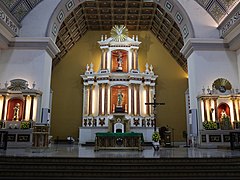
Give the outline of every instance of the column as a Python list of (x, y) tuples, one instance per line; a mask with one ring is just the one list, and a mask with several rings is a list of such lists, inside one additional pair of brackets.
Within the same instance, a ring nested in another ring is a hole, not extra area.
[(139, 86), (141, 85), (136, 85), (136, 104), (137, 108), (136, 106), (137, 110), (137, 113), (135, 114), (140, 115), (140, 101), (139, 88), (140, 90)]
[(134, 54), (135, 50), (133, 48), (132, 53), (132, 69), (135, 69), (134, 65), (135, 59)]
[(23, 99), (24, 103), (23, 108), (23, 116), (22, 114), (23, 120), (27, 119), (25, 117), (26, 111), (26, 107), (27, 95), (23, 95)]
[(4, 118), (5, 112), (6, 99), (6, 95), (2, 95), (3, 97), (3, 104), (2, 111), (2, 115), (1, 119), (4, 120), (5, 120), (5, 116)]
[(134, 68), (138, 69), (138, 50), (135, 50), (135, 62), (136, 60), (135, 65), (136, 67)]
[(206, 103), (206, 99), (204, 97), (203, 101), (204, 109), (203, 108), (204, 116), (204, 121), (207, 121), (207, 116)]
[(234, 119), (232, 120), (236, 121), (237, 119), (236, 109), (235, 100), (237, 98), (233, 97), (230, 99), (232, 100), (233, 108)]
[[(149, 87), (147, 84), (146, 89), (146, 103), (149, 103)], [(150, 113), (149, 109), (150, 111), (149, 107), (150, 109), (150, 105), (147, 105), (146, 109), (146, 113), (149, 117), (149, 111)]]
[[(58, 52), (60, 52), (59, 48), (56, 45), (51, 38), (45, 37), (15, 37), (11, 43), (11, 49), (6, 49), (1, 50), (0, 59), (4, 59), (6, 60), (1, 62), (1, 68), (5, 70), (0, 72), (0, 82), (4, 82), (7, 80), (15, 79), (17, 77), (21, 77), (21, 79), (29, 80), (29, 84), (35, 80), (37, 88), (42, 92), (41, 109), (46, 108), (50, 109), (50, 97), (51, 87), (50, 89), (52, 70), (52, 60)], [(16, 64), (18, 65), (16, 71)], [(11, 56), (8, 55), (11, 54)]]
[(237, 120), (239, 123), (240, 110), (239, 106), (240, 108), (239, 103), (239, 98), (237, 98), (237, 102), (238, 112)]
[(101, 65), (100, 66), (101, 70), (102, 70), (104, 66), (103, 67), (104, 61), (103, 63), (104, 57), (104, 49), (102, 49), (101, 54)]
[(83, 111), (85, 116), (87, 116), (89, 113), (89, 87), (84, 85), (84, 100), (83, 109), (84, 107)]
[(89, 85), (89, 104), (88, 102), (89, 106), (89, 115), (92, 115), (92, 100), (91, 102), (92, 98), (92, 86), (94, 85)]
[(208, 108), (209, 106), (207, 113), (208, 111), (209, 117), (209, 118), (212, 122), (213, 121), (213, 117), (211, 109), (211, 98), (209, 98), (208, 101)]
[[(207, 87), (213, 83), (215, 79), (212, 79), (212, 81), (209, 81), (209, 77), (224, 77), (231, 77), (232, 82), (238, 82), (237, 76), (239, 79), (238, 68), (231, 59), (236, 59), (236, 51), (231, 50), (224, 48), (224, 42), (222, 39), (212, 38), (207, 38), (202, 39), (196, 38), (192, 38), (188, 39), (188, 43), (186, 43), (181, 50), (182, 54), (184, 55), (187, 60), (188, 68), (188, 83), (189, 87), (190, 105), (190, 109), (197, 109), (197, 98), (196, 98), (201, 90), (203, 85)], [(212, 61), (209, 59), (218, 59), (218, 61)], [(225, 70), (219, 70), (224, 68)], [(201, 48), (206, 47), (208, 48)]]
[(97, 114), (102, 115), (102, 84), (99, 84), (99, 113)]
[(131, 87), (131, 111), (132, 115), (135, 115), (134, 108), (135, 110), (134, 105), (135, 105), (134, 100), (134, 84), (132, 84)]
[(31, 97), (31, 101), (30, 110), (30, 114), (29, 119), (32, 120), (33, 120), (33, 110), (34, 96), (33, 95), (29, 96)]
[(104, 115), (107, 115), (108, 113), (108, 86), (109, 85), (105, 84), (105, 88), (103, 89), (105, 89), (104, 93), (105, 91), (104, 100)]
[(214, 104), (215, 116), (215, 121), (218, 122), (218, 118), (217, 107), (217, 98), (212, 99), (214, 100)]
[(105, 61), (104, 66), (105, 64), (104, 69), (107, 69), (107, 64), (108, 66), (107, 61), (107, 49), (105, 49)]

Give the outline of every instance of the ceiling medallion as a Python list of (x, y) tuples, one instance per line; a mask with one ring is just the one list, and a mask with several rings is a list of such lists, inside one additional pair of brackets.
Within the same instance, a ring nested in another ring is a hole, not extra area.
[(127, 39), (128, 35), (128, 30), (125, 25), (115, 25), (111, 30), (111, 36), (115, 41), (120, 42), (125, 41)]

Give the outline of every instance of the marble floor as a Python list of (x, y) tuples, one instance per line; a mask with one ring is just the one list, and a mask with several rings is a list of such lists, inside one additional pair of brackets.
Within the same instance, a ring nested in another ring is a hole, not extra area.
[(86, 157), (91, 158), (99, 158), (97, 157), (106, 158), (148, 158), (179, 158), (183, 157), (192, 158), (213, 158), (217, 157), (224, 158), (236, 157), (240, 157), (240, 149), (235, 150), (225, 149), (207, 149), (191, 147), (176, 147), (172, 148), (160, 147), (160, 151), (154, 151), (153, 147), (149, 146), (144, 146), (144, 151), (130, 150), (104, 150), (94, 151), (94, 146), (83, 146), (76, 144), (54, 144), (46, 148), (7, 148), (7, 150), (0, 149), (0, 156), (22, 156), (35, 157), (33, 156), (40, 157), (77, 157), (82, 158)]

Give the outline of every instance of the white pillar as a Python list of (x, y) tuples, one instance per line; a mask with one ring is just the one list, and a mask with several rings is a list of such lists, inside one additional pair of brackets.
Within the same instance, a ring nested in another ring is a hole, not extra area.
[(201, 92), (202, 87), (212, 87), (212, 83), (219, 78), (224, 78), (230, 81), (234, 90), (238, 86), (239, 82), (239, 77), (237, 65), (237, 61), (236, 52), (228, 50), (225, 46), (222, 39), (190, 39), (184, 46), (182, 50), (183, 53), (187, 59), (188, 63), (189, 86), (190, 104), (190, 109), (197, 109), (197, 97)]
[(27, 80), (30, 86), (35, 80), (36, 84), (36, 88), (42, 92), (41, 108), (50, 108), (50, 89), (51, 79), (52, 63), (52, 59), (59, 51), (59, 50), (53, 41), (49, 38), (20, 38), (18, 37), (11, 41), (9, 45), (10, 48), (2, 50), (2, 52), (0, 55), (0, 82), (2, 83), (8, 81), (8, 82), (13, 79), (22, 79)]
[[(240, 85), (240, 50), (239, 48), (236, 52), (237, 60), (237, 66), (239, 74), (238, 73), (239, 82), (238, 82)], [(238, 89), (240, 89), (240, 86), (237, 86), (239, 87), (235, 87)]]

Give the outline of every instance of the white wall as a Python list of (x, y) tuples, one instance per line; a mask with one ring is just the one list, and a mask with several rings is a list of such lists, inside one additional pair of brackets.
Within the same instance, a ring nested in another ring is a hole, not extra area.
[(219, 78), (224, 78), (230, 81), (231, 84), (234, 89), (236, 88), (240, 88), (239, 85), (239, 81), (238, 66), (237, 62), (236, 53), (233, 51), (208, 51), (204, 50), (206, 51), (195, 51), (189, 56), (188, 61), (189, 83), (190, 101), (190, 105), (191, 109), (196, 109), (197, 107), (197, 101), (196, 97), (202, 92), (203, 85), (204, 86), (206, 90), (208, 86), (211, 88), (214, 81)]
[(219, 33), (217, 29), (216, 29), (218, 25), (214, 20), (206, 11), (206, 10), (201, 7), (198, 3), (193, 0), (178, 0), (181, 5), (183, 6), (189, 17), (192, 23), (193, 29), (194, 29), (194, 33), (196, 38), (219, 38)]
[(49, 107), (50, 91), (51, 69), (52, 65), (52, 59), (48, 53), (44, 50), (26, 50), (12, 49), (8, 49), (6, 50), (2, 50), (2, 51), (0, 59), (1, 59), (0, 64), (0, 83), (4, 83), (3, 84), (7, 81), (9, 82), (10, 80), (19, 78), (22, 79), (27, 80), (29, 84), (30, 89), (31, 88), (34, 81), (36, 82), (36, 87), (34, 88), (38, 89), (43, 92), (42, 101), (42, 108), (47, 108)]
[(52, 14), (57, 6), (58, 4), (61, 0), (44, 0), (38, 4), (35, 8), (28, 13), (26, 17), (25, 16), (21, 23), (22, 24), (22, 28), (20, 30), (20, 36), (23, 37), (45, 37), (49, 22), (50, 17), (51, 19)]
[[(239, 82), (237, 83), (240, 84), (240, 50), (239, 48), (237, 52), (236, 50), (237, 61), (238, 73)], [(239, 88), (240, 88), (240, 87), (239, 86)]]

